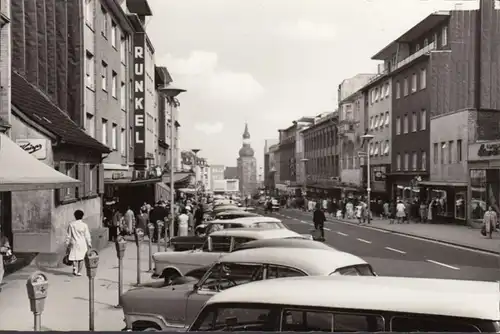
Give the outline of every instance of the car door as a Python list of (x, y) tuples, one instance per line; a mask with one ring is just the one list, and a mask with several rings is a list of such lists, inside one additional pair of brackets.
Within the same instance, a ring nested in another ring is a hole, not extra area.
[(263, 275), (263, 265), (257, 264), (222, 263), (215, 263), (212, 267), (198, 283), (188, 297), (186, 311), (186, 322), (191, 323), (197, 315), (206, 301), (219, 292), (235, 286), (262, 279)]

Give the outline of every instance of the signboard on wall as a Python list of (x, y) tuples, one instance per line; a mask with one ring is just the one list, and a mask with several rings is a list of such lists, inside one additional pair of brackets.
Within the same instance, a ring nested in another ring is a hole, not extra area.
[(134, 35), (134, 45), (133, 54), (134, 68), (133, 72), (134, 82), (134, 151), (135, 158), (141, 159), (145, 159), (145, 81), (145, 34), (137, 31)]
[(39, 160), (45, 160), (47, 157), (48, 139), (17, 139), (16, 142), (24, 151), (31, 154), (31, 155)]
[(469, 145), (468, 152), (468, 160), (472, 161), (485, 160), (493, 160), (500, 159), (500, 141), (496, 141), (494, 142), (477, 143), (475, 144)]

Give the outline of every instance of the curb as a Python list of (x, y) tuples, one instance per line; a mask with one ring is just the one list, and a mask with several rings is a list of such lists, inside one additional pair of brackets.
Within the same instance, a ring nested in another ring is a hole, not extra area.
[(339, 222), (341, 223), (359, 227), (375, 229), (389, 233), (406, 236), (410, 236), (416, 238), (432, 241), (455, 246), (459, 247), (491, 254), (494, 255), (500, 255), (500, 251), (494, 251), (478, 247), (471, 246), (449, 241), (436, 238), (433, 238), (405, 232), (391, 230), (375, 226), (365, 225), (360, 225), (348, 221), (335, 219), (328, 219), (327, 217), (327, 221), (334, 222)]

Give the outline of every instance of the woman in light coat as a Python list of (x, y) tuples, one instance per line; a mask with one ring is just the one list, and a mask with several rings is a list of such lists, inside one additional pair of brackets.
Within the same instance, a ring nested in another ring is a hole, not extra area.
[(81, 276), (81, 270), (83, 265), (83, 261), (88, 250), (92, 246), (91, 241), (91, 236), (87, 224), (82, 221), (85, 213), (81, 210), (77, 210), (73, 213), (76, 220), (69, 223), (67, 231), (66, 243), (67, 247), (68, 259), (73, 262), (73, 275), (77, 276)]
[(483, 223), (485, 228), (486, 234), (490, 239), (492, 238), (492, 234), (493, 232), (496, 228), (497, 219), (497, 215), (495, 211), (493, 210), (492, 206), (489, 206), (487, 211), (485, 213), (483, 219)]

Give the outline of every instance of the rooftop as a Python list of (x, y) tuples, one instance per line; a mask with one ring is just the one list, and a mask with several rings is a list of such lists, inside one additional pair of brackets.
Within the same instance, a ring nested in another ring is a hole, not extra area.
[(439, 11), (429, 15), (404, 33), (399, 37), (390, 43), (377, 53), (370, 59), (375, 60), (385, 60), (391, 57), (397, 51), (397, 47), (398, 43), (407, 43), (411, 42), (423, 34), (445, 21), (450, 17), (450, 11)]
[(292, 237), (300, 237), (299, 234), (286, 228), (267, 229), (253, 228), (231, 228), (213, 232), (209, 236), (226, 236), (245, 237), (259, 239), (287, 238)]
[[(500, 295), (498, 283), (494, 282), (397, 277), (339, 276), (324, 277), (300, 277), (265, 280), (237, 286), (219, 293), (211, 298), (206, 304), (223, 303), (260, 303), (366, 310), (381, 310), (385, 311), (461, 317), (500, 321), (500, 311), (499, 307)], [(244, 253), (240, 251), (232, 254)]]

